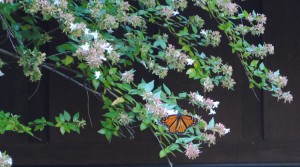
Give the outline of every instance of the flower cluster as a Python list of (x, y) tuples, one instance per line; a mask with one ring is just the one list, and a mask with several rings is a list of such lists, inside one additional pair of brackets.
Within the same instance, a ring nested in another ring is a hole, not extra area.
[(176, 11), (169, 6), (161, 6), (160, 12), (161, 16), (164, 16), (168, 19), (170, 19), (170, 17), (178, 15), (179, 13), (180, 12)]
[[(218, 76), (214, 77), (207, 77), (201, 80), (203, 81), (204, 90), (208, 92), (213, 90), (214, 86), (215, 85), (213, 84), (218, 85), (219, 81), (222, 85), (222, 87), (229, 89), (233, 89), (233, 88), (236, 83), (233, 79), (232, 77), (233, 71), (232, 66), (225, 64), (222, 63), (222, 58), (212, 56), (208, 58), (203, 58), (208, 61), (207, 62), (211, 69), (213, 73), (218, 74), (219, 74)], [(219, 76), (222, 75), (222, 77)]]
[(139, 27), (144, 27), (146, 24), (145, 20), (140, 16), (139, 16), (135, 14), (133, 14), (133, 15), (126, 18), (126, 22), (132, 25), (134, 28)]
[(219, 136), (223, 136), (231, 131), (229, 130), (231, 129), (226, 128), (222, 123), (216, 123), (214, 129), (213, 127), (213, 131), (219, 133)]
[(79, 49), (77, 49), (76, 53), (73, 55), (79, 57), (83, 57), (87, 62), (91, 68), (99, 68), (102, 63), (107, 60), (105, 53), (108, 55), (115, 54), (114, 50), (113, 52), (113, 47), (106, 41), (104, 40), (101, 40), (97, 41), (93, 41), (91, 44), (91, 45), (87, 42), (83, 45), (81, 45)]
[(284, 101), (284, 103), (289, 102), (290, 104), (293, 100), (293, 97), (291, 93), (290, 95), (290, 91), (284, 92), (282, 90), (278, 90), (274, 92), (276, 93), (272, 95), (278, 98), (278, 100), (283, 99)]
[(253, 45), (250, 47), (246, 48), (252, 55), (261, 59), (265, 58), (269, 53), (271, 55), (274, 54), (274, 46), (272, 44), (268, 44), (260, 45), (260, 44), (257, 46)]
[(213, 109), (218, 108), (218, 106), (220, 102), (216, 101), (211, 100), (213, 99), (207, 98), (206, 99), (197, 92), (190, 92), (190, 94), (188, 94), (190, 102), (192, 105), (196, 105), (205, 109), (206, 110), (210, 110), (209, 115), (213, 115), (216, 114), (215, 110)]
[(206, 46), (210, 45), (214, 47), (218, 46), (221, 41), (221, 35), (218, 31), (206, 30), (202, 29), (204, 30), (201, 30), (200, 34), (202, 35), (204, 39), (201, 40), (202, 44), (202, 45)]
[(166, 67), (164, 67), (155, 62), (154, 60), (150, 59), (148, 60), (150, 61), (145, 62), (143, 61), (141, 62), (146, 68), (147, 69), (150, 71), (152, 71), (152, 74), (154, 74), (158, 76), (160, 78), (165, 78), (168, 74), (169, 69)]
[(132, 118), (126, 113), (125, 112), (121, 112), (119, 115), (118, 119), (120, 124), (125, 126), (128, 125), (132, 122)]
[(184, 67), (188, 64), (189, 65), (193, 64), (193, 60), (189, 59), (189, 57), (184, 53), (179, 51), (181, 50), (176, 50), (174, 46), (170, 44), (169, 45), (166, 50), (166, 53), (165, 58), (168, 65), (170, 69), (177, 69), (178, 73), (179, 72), (186, 68)]
[(186, 145), (186, 147), (185, 154), (188, 158), (193, 160), (197, 158), (198, 156), (199, 158), (200, 151), (197, 145), (192, 143), (192, 142)]
[(204, 79), (204, 84), (203, 82), (204, 90), (205, 91), (209, 92), (213, 90), (214, 86), (213, 82), (211, 78), (208, 77)]
[(175, 9), (179, 9), (183, 11), (186, 7), (187, 9), (188, 1), (186, 0), (172, 0), (173, 4), (172, 5)]
[(238, 5), (236, 3), (232, 3), (231, 0), (217, 0), (217, 4), (221, 11), (223, 11), (225, 15), (227, 15), (231, 16), (238, 12)]
[(154, 0), (140, 0), (139, 2), (145, 5), (146, 7), (151, 8), (155, 8), (156, 6), (156, 1)]
[[(253, 14), (249, 13), (248, 17), (246, 18), (250, 23), (253, 26), (250, 29), (251, 33), (254, 35), (260, 35), (264, 33), (265, 29), (264, 24), (266, 24), (267, 19), (265, 15), (264, 14), (260, 14), (256, 13), (253, 12)], [(256, 24), (253, 22), (256, 21)]]
[(0, 150), (0, 167), (11, 167), (12, 165), (12, 158), (8, 155), (4, 153), (3, 154)]
[(215, 145), (216, 143), (216, 138), (215, 134), (204, 134), (203, 136), (205, 139), (205, 143), (207, 143), (210, 148), (211, 145)]
[(173, 114), (177, 114), (178, 112), (177, 110), (171, 109), (168, 108), (168, 104), (166, 104), (162, 102), (160, 97), (158, 97), (154, 94), (151, 92), (144, 92), (142, 96), (143, 98), (147, 103), (145, 105), (147, 112), (148, 112), (154, 115), (151, 116), (158, 119), (158, 120), (163, 117), (169, 115)]
[(23, 52), (18, 63), (19, 63), (19, 65), (23, 67), (23, 71), (25, 76), (29, 77), (31, 81), (35, 81), (40, 80), (40, 79), (42, 75), (40, 69), (40, 65), (45, 61), (46, 55), (46, 54), (39, 51), (35, 48), (33, 51), (29, 50), (30, 49), (23, 51)]
[(196, 26), (198, 28), (202, 28), (204, 24), (204, 20), (199, 16), (197, 15), (193, 15), (195, 16), (190, 16), (188, 21), (187, 24), (189, 25)]
[(129, 83), (133, 82), (134, 78), (134, 74), (135, 70), (131, 69), (133, 70), (127, 71), (125, 71), (125, 72), (121, 74), (121, 81), (123, 81), (123, 83)]
[(282, 88), (286, 86), (288, 81), (287, 77), (285, 76), (281, 76), (279, 72), (279, 71), (274, 72), (270, 70), (267, 76), (269, 81), (273, 84), (280, 88)]

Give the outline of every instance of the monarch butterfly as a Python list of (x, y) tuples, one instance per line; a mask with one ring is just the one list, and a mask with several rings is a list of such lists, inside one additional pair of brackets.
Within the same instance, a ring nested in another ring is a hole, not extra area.
[(185, 132), (188, 127), (192, 126), (198, 122), (198, 119), (195, 118), (191, 116), (187, 115), (183, 115), (179, 113), (178, 114), (166, 116), (166, 117), (161, 118), (161, 123), (169, 128), (169, 132), (172, 133), (177, 133), (181, 134)]

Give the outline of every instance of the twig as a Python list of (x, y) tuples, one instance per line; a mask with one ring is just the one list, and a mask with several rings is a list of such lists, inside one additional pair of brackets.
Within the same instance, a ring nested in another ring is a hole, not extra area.
[(4, 44), (8, 39), (9, 38), (5, 38), (4, 40), (0, 42), (0, 45)]
[[(238, 59), (239, 57), (239, 61), (240, 61), (243, 68), (245, 72), (249, 82), (250, 82), (250, 76), (248, 71), (243, 64), (243, 61), (240, 54), (237, 54)], [(253, 92), (257, 100), (260, 102), (260, 101), (254, 89), (255, 88), (251, 88), (251, 89)], [(220, 25), (221, 24), (217, 18), (213, 16), (212, 16), (213, 18), (217, 23), (218, 24)], [(228, 33), (225, 33), (228, 40), (231, 41), (227, 34)], [(243, 34), (242, 36), (242, 40), (245, 41), (244, 36)], [(243, 22), (241, 18), (241, 22), (243, 26)], [(212, 10), (211, 12), (213, 12)]]
[(71, 51), (67, 51), (62, 53), (57, 53), (49, 56), (45, 58), (48, 59), (55, 56), (65, 55), (69, 53), (71, 53)]
[(62, 73), (56, 70), (56, 69), (43, 64), (42, 66), (41, 64), (41, 67), (46, 69), (64, 78), (69, 80), (70, 81), (71, 81), (76, 85), (83, 88), (86, 88), (86, 90), (92, 93), (94, 93), (99, 96), (103, 95), (102, 94), (89, 88), (88, 88), (83, 84), (74, 79), (69, 76)]
[(13, 53), (12, 53), (0, 48), (0, 53), (4, 53), (3, 54), (11, 57), (17, 60), (21, 59), (20, 58), (20, 57)]
[(57, 27), (45, 33), (50, 34), (58, 30), (59, 29), (61, 28), (59, 27)]
[(89, 97), (89, 92), (87, 90), (86, 83), (84, 84), (85, 86), (85, 88), (87, 96), (87, 107), (88, 115), (91, 126), (92, 128), (93, 126), (93, 125), (90, 113), (90, 109), (89, 102), (90, 102)]
[[(46, 69), (68, 80), (72, 82), (76, 85), (85, 89), (89, 92), (93, 93), (96, 95), (101, 97), (102, 94), (89, 88), (85, 85), (72, 78), (71, 77), (60, 72), (53, 67), (52, 67), (47, 64), (42, 64), (41, 67)], [(3, 54), (11, 57), (17, 60), (18, 60), (21, 58), (15, 54), (2, 49), (0, 49), (0, 53), (4, 53)], [(151, 127), (151, 131), (156, 138), (162, 150), (163, 149), (164, 149), (155, 133), (153, 129)], [(117, 98), (118, 96), (113, 92), (109, 89), (105, 88), (111, 95)], [(167, 157), (168, 162), (170, 166), (171, 167), (173, 167), (173, 165), (169, 158)], [(128, 129), (127, 128), (129, 127), (126, 127), (126, 128), (130, 135), (133, 136), (132, 131)], [(126, 107), (130, 110), (132, 110), (132, 107), (128, 106), (130, 105), (125, 104)], [(98, 99), (102, 101), (104, 100), (100, 99)]]
[[(162, 150), (164, 149), (164, 148), (160, 142), (159, 138), (158, 137), (155, 133), (152, 127), (151, 128), (150, 127), (151, 131), (157, 140)], [(168, 156), (166, 157), (170, 166), (171, 167), (173, 167), (173, 165), (171, 161)]]
[(28, 100), (30, 100), (37, 92), (40, 86), (41, 81), (42, 77), (39, 81), (37, 86), (35, 90), (27, 99)]
[(9, 39), (16, 53), (17, 53), (17, 50), (13, 41), (12, 42), (12, 38), (14, 38), (14, 37), (8, 26), (3, 18), (1, 12), (0, 14), (0, 18), (2, 21), (2, 22), (4, 25), (7, 32), (7, 36)]

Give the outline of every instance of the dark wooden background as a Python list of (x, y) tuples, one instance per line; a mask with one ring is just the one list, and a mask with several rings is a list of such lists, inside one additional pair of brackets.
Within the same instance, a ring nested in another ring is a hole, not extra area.
[[(205, 147), (199, 158), (193, 161), (189, 160), (183, 155), (178, 154), (176, 158), (170, 157), (175, 164), (243, 164), (251, 163), (255, 164), (264, 163), (300, 163), (300, 114), (299, 91), (296, 87), (300, 82), (300, 68), (297, 63), (300, 59), (299, 52), (300, 44), (299, 40), (300, 20), (300, 0), (250, 0), (242, 3), (243, 7), (250, 10), (254, 9), (267, 15), (268, 19), (265, 34), (262, 38), (251, 39), (253, 43), (263, 40), (275, 44), (275, 55), (269, 56), (265, 64), (275, 70), (280, 67), (282, 75), (287, 75), (289, 79), (288, 89), (292, 91), (295, 101), (291, 104), (286, 104), (279, 102), (268, 93), (256, 90), (260, 100), (256, 99), (252, 91), (248, 89), (248, 83), (243, 70), (236, 57), (232, 55), (229, 47), (224, 42), (219, 48), (212, 50), (205, 50), (205, 52), (220, 56), (234, 67), (234, 77), (237, 83), (234, 91), (227, 91), (223, 89), (219, 89), (208, 95), (221, 102), (216, 118), (216, 122), (223, 122), (226, 126), (231, 128), (231, 132), (224, 137), (217, 140), (217, 144), (209, 149)], [(14, 165), (48, 165), (90, 165), (149, 164), (167, 164), (166, 159), (160, 159), (158, 155), (160, 148), (150, 131), (141, 133), (137, 128), (135, 140), (113, 138), (112, 143), (108, 144), (104, 137), (97, 134), (100, 124), (101, 114), (101, 103), (91, 95), (90, 106), (94, 128), (88, 125), (81, 135), (74, 134), (61, 136), (59, 130), (50, 128), (44, 132), (36, 134), (44, 140), (39, 141), (29, 136), (10, 133), (0, 137), (0, 150), (6, 150), (14, 159)], [(87, 121), (87, 99), (86, 92), (71, 83), (52, 73), (45, 71), (38, 91), (32, 99), (27, 98), (33, 93), (37, 85), (31, 83), (24, 77), (20, 68), (14, 67), (6, 68), (2, 70), (6, 75), (0, 78), (0, 108), (13, 113), (22, 115), (22, 121), (26, 122), (44, 116), (52, 120), (56, 115), (64, 110), (74, 113), (80, 111)], [(172, 73), (165, 82), (175, 90), (201, 89), (197, 82), (190, 82), (186, 80), (186, 76)], [(202, 16), (207, 19), (206, 26), (211, 26), (206, 15)], [(195, 8), (189, 12), (197, 12)]]

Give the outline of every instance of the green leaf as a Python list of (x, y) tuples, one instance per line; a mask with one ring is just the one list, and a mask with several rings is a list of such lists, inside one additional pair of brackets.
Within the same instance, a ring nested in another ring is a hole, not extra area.
[(171, 92), (169, 88), (164, 84), (163, 83), (163, 87), (165, 91), (168, 95), (171, 95)]
[(122, 97), (117, 97), (119, 98), (115, 99), (111, 105), (112, 106), (116, 105), (117, 104), (125, 102), (124, 98)]
[(61, 128), (60, 126), (60, 131), (63, 136), (65, 133), (65, 129), (63, 125)]
[(260, 70), (264, 70), (265, 67), (263, 63), (262, 62), (259, 66)]
[(61, 122), (65, 122), (65, 120), (64, 115), (60, 114), (59, 113), (59, 118)]
[(187, 94), (185, 91), (184, 93), (180, 93), (179, 96), (180, 97), (184, 98), (188, 95)]
[(142, 122), (140, 126), (140, 130), (142, 131), (148, 128), (148, 124), (144, 122)]
[(106, 131), (105, 134), (106, 139), (110, 142), (111, 142), (112, 134), (110, 131)]
[(73, 121), (78, 120), (79, 120), (79, 112), (77, 112), (73, 117)]
[(194, 78), (196, 76), (196, 72), (194, 68), (189, 68), (191, 69), (187, 70), (186, 74), (190, 75), (189, 76), (189, 78)]
[(151, 92), (153, 90), (154, 86), (154, 80), (150, 82), (145, 85), (144, 90), (147, 92)]
[(190, 46), (186, 45), (185, 44), (182, 48), (182, 50), (186, 51), (186, 52), (190, 51)]
[(74, 62), (74, 58), (70, 56), (66, 56), (66, 58), (61, 61), (63, 64), (67, 66), (73, 63)]
[(69, 113), (66, 111), (64, 111), (64, 118), (66, 121), (70, 121), (71, 117)]
[(179, 145), (177, 144), (173, 144), (169, 147), (170, 151), (173, 151), (179, 149)]
[(92, 83), (93, 85), (95, 90), (97, 90), (100, 84), (100, 81), (95, 79), (91, 81), (93, 82)]
[(250, 65), (250, 66), (255, 67), (257, 67), (257, 64), (260, 62), (257, 60), (253, 60)]
[(80, 63), (78, 66), (79, 69), (83, 70), (87, 68), (89, 66), (85, 63)]
[(160, 158), (162, 158), (166, 156), (167, 154), (168, 153), (164, 150), (161, 150), (159, 154)]
[(103, 134), (104, 135), (107, 130), (104, 128), (103, 128), (99, 130), (98, 133)]
[(110, 76), (111, 75), (116, 73), (117, 72), (117, 68), (111, 68), (109, 71)]
[(214, 118), (212, 118), (209, 123), (207, 127), (209, 129), (213, 129), (215, 125), (215, 123)]
[(192, 29), (195, 34), (197, 34), (198, 31), (196, 27), (192, 25)]

